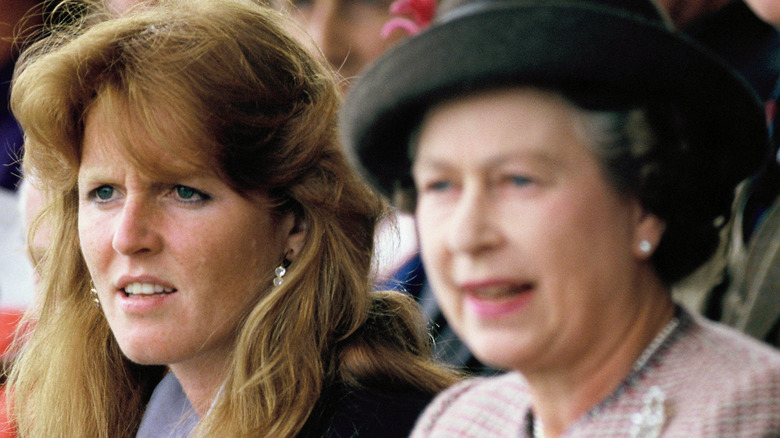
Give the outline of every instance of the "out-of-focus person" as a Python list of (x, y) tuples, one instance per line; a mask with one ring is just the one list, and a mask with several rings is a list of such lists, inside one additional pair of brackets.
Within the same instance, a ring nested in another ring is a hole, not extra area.
[(364, 68), (407, 34), (399, 30), (386, 35), (382, 33), (382, 28), (395, 16), (390, 10), (391, 0), (272, 0), (275, 7), (288, 12), (298, 23), (315, 44), (312, 50), (321, 52), (342, 78), (341, 87), (345, 91)]
[(685, 310), (673, 302), (669, 288), (709, 259), (719, 244), (721, 230), (730, 215), (736, 186), (763, 166), (770, 148), (762, 103), (741, 76), (716, 56), (677, 32), (653, 1), (631, 0), (477, 0), (445, 13), (427, 30), (387, 53), (352, 86), (342, 113), (343, 140), (369, 181), (417, 218), (422, 257), (433, 291), (450, 324), (482, 362), (509, 371), (502, 376), (472, 379), (441, 393), (418, 421), (413, 438), (615, 437), (764, 437), (780, 435), (780, 352), (754, 338)]

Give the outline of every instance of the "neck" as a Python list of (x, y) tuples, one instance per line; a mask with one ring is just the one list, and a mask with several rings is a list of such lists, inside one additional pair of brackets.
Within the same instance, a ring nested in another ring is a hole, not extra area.
[(171, 372), (175, 374), (181, 385), (183, 390), (198, 416), (202, 418), (207, 414), (220, 390), (224, 381), (225, 371), (227, 364), (223, 361), (217, 363), (213, 362), (205, 364), (189, 364), (183, 363), (170, 365)]
[(574, 423), (599, 403), (612, 394), (631, 372), (634, 365), (645, 350), (671, 320), (674, 314), (674, 305), (667, 290), (659, 281), (649, 286), (642, 287), (642, 292), (634, 294), (639, 300), (631, 311), (623, 312), (622, 326), (606, 328), (601, 335), (584, 340), (589, 344), (577, 361), (563, 366), (522, 373), (529, 383), (535, 420), (543, 424), (545, 438), (560, 436)]

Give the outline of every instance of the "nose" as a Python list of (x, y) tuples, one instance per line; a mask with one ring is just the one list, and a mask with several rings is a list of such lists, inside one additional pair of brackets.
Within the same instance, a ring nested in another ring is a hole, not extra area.
[(495, 248), (500, 245), (502, 238), (500, 227), (495, 222), (493, 209), (494, 205), (490, 192), (482, 187), (469, 187), (464, 189), (458, 200), (454, 210), (448, 220), (447, 235), (449, 247), (455, 253), (475, 254)]
[(152, 254), (159, 251), (162, 243), (161, 236), (157, 229), (154, 208), (141, 197), (127, 198), (123, 206), (121, 213), (117, 216), (112, 243), (114, 250), (123, 255), (133, 255)]

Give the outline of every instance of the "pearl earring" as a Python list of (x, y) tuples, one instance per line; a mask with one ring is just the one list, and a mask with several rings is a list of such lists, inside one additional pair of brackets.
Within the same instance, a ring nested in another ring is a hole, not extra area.
[(275, 277), (273, 281), (274, 286), (278, 287), (282, 285), (284, 281), (283, 277), (287, 274), (287, 268), (292, 263), (288, 259), (288, 255), (293, 251), (291, 250), (286, 253), (280, 266), (276, 267), (274, 273), (275, 273)]
[(646, 255), (650, 253), (652, 249), (652, 245), (650, 241), (644, 239), (642, 240), (641, 240), (639, 244), (639, 251)]
[(284, 281), (283, 278), (286, 273), (286, 269), (282, 264), (275, 269), (275, 277), (273, 280), (273, 284), (277, 287), (282, 285)]
[(91, 280), (90, 283), (90, 293), (93, 301), (96, 307), (99, 309), (101, 308), (101, 304), (98, 296), (96, 288), (93, 282)]

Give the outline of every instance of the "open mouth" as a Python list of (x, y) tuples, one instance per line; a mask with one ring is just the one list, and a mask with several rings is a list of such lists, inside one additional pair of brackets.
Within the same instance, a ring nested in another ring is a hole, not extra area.
[(146, 297), (161, 296), (177, 292), (175, 288), (166, 287), (158, 284), (148, 283), (131, 283), (124, 287), (122, 290), (126, 297), (137, 297), (141, 298)]
[(521, 294), (531, 291), (534, 287), (530, 282), (518, 285), (506, 285), (473, 289), (469, 291), (470, 295), (479, 300), (492, 301), (499, 301), (509, 299)]
[(531, 301), (536, 286), (532, 283), (524, 283), (520, 284), (504, 284), (492, 286), (481, 287), (469, 289), (466, 296), (466, 303), (471, 312), (472, 312), (480, 318), (485, 318), (492, 319), (514, 314), (520, 309), (524, 308)]

